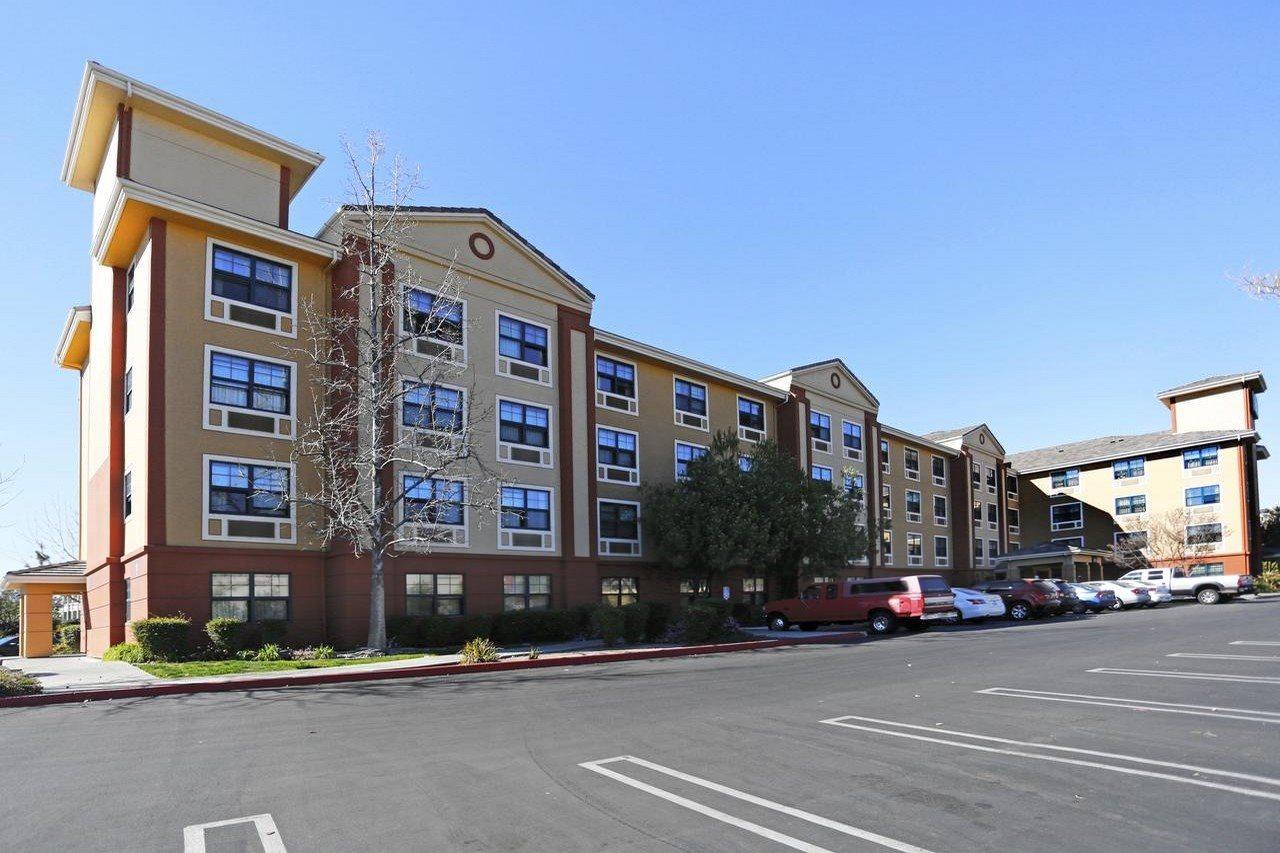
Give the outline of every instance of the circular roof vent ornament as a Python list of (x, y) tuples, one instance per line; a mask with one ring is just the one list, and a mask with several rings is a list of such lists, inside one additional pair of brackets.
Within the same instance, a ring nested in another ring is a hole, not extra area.
[(477, 232), (470, 235), (469, 240), (469, 247), (473, 254), (478, 258), (484, 260), (489, 260), (494, 256), (495, 248), (491, 239), (486, 235), (480, 232)]
[(842, 380), (838, 373), (833, 371), (830, 375), (830, 382), (833, 388), (840, 388)]

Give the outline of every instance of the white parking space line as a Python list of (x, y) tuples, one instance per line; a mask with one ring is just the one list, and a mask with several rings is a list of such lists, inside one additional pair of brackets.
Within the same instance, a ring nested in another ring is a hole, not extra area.
[(1280, 641), (1263, 641), (1237, 640), (1229, 643), (1229, 645), (1254, 646), (1280, 646)]
[(287, 853), (273, 818), (269, 813), (187, 826), (183, 828), (184, 853), (206, 853), (205, 832), (209, 829), (248, 823), (254, 824), (261, 844), (265, 853)]
[[(979, 751), (1107, 770), (1128, 775), (1141, 776), (1220, 790), (1242, 795), (1280, 801), (1280, 779), (1113, 753), (1047, 744), (1020, 741), (972, 733), (849, 715), (819, 721), (825, 724), (890, 736), (959, 747)], [(1215, 776), (1254, 783), (1263, 787), (1253, 788), (1179, 775), (1173, 773), (1141, 769), (1091, 759), (1095, 757), (1120, 762), (1185, 771), (1196, 776)], [(941, 734), (968, 739), (1092, 757), (1085, 759), (1043, 754), (931, 736)], [(900, 730), (901, 729), (929, 732), (930, 736)], [(891, 726), (897, 728), (882, 728), (878, 726)], [(865, 725), (850, 721), (875, 724)]]
[(1262, 676), (1253, 676), (1217, 673), (1134, 669), (1102, 667), (1085, 670), (1087, 673), (1130, 676), (1151, 677), (1259, 684), (1280, 685), (1280, 677)]
[(832, 853), (826, 849), (721, 811), (655, 786), (627, 776), (603, 765), (623, 763), (633, 764), (750, 804), (777, 812), (903, 853), (930, 853), (926, 849), (900, 841), (769, 800), (633, 756), (618, 756), (611, 758), (583, 762), (579, 766), (688, 809), (794, 849), (816, 853)]
[(1280, 713), (1267, 711), (1163, 702), (1141, 699), (1030, 690), (1014, 688), (994, 687), (976, 691), (977, 694), (1055, 702), (1112, 707), (1145, 711), (1204, 716), (1276, 724), (1280, 724)]
[(1200, 659), (1227, 660), (1235, 660), (1261, 662), (1280, 662), (1280, 656), (1252, 655), (1238, 655), (1203, 653), (1170, 653), (1165, 657)]

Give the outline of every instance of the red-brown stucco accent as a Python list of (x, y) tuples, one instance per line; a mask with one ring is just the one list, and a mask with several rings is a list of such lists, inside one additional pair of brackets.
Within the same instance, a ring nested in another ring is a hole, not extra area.
[(289, 228), (289, 216), (291, 173), (290, 167), (282, 165), (280, 169), (280, 187), (279, 191), (278, 226), (285, 229)]
[(118, 178), (129, 178), (131, 167), (132, 109), (122, 104), (117, 104), (117, 143), (116, 174)]

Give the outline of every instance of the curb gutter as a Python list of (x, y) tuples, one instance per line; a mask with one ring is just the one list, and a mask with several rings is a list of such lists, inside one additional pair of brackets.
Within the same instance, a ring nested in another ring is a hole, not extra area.
[(756, 640), (733, 643), (622, 651), (562, 657), (542, 657), (535, 659), (508, 660), (483, 664), (448, 664), (426, 665), (374, 671), (344, 672), (342, 666), (300, 675), (172, 682), (115, 688), (94, 688), (0, 698), (0, 708), (60, 704), (127, 698), (280, 688), (284, 687), (498, 672), (527, 669), (576, 666), (637, 660), (683, 657), (804, 645), (844, 643), (865, 638), (866, 632), (853, 631), (814, 637)]

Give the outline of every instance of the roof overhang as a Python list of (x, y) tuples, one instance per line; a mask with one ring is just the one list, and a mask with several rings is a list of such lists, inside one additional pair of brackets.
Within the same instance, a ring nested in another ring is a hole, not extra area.
[(89, 306), (77, 306), (70, 309), (56, 347), (54, 357), (55, 364), (66, 369), (82, 370), (89, 351), (91, 320), (91, 310)]
[(14, 589), (19, 590), (26, 586), (55, 587), (57, 592), (72, 593), (85, 590), (86, 586), (86, 579), (83, 574), (78, 575), (52, 571), (45, 573), (27, 570), (6, 573), (0, 581), (0, 589), (7, 590)]
[(91, 192), (116, 120), (117, 105), (143, 105), (147, 112), (290, 168), (289, 198), (294, 197), (324, 159), (321, 155), (96, 63), (90, 60), (86, 65), (76, 103), (61, 170), (61, 180), (72, 187)]
[(1021, 555), (1013, 554), (998, 555), (994, 560), (998, 563), (1006, 562), (1015, 564), (1040, 562), (1058, 560), (1068, 557), (1074, 559), (1078, 557), (1090, 559), (1108, 559), (1114, 556), (1111, 551), (1099, 549), (1079, 548), (1072, 546), (1064, 546), (1059, 550), (1025, 554)]
[(930, 449), (955, 457), (960, 456), (960, 451), (957, 449), (890, 426), (880, 421), (877, 425), (881, 433), (893, 436), (901, 440), (921, 445)]
[(801, 374), (812, 372), (825, 367), (835, 368), (847, 379), (852, 382), (854, 386), (872, 405), (875, 410), (879, 411), (880, 401), (853, 371), (838, 357), (798, 366), (761, 378), (760, 383), (772, 383), (785, 378), (792, 378)]
[(1265, 392), (1267, 387), (1265, 379), (1260, 371), (1253, 371), (1222, 378), (1204, 381), (1166, 390), (1158, 393), (1157, 399), (1168, 406), (1177, 398), (1200, 394), (1208, 391), (1240, 385), (1244, 385), (1259, 393)]
[(599, 344), (653, 360), (739, 388), (779, 402), (787, 400), (790, 396), (789, 392), (653, 346), (596, 328), (595, 341)]
[(1082, 459), (1058, 460), (1052, 464), (1027, 467), (1012, 465), (1020, 475), (1029, 475), (1078, 467), (1140, 456), (1147, 456), (1215, 443), (1231, 443), (1258, 438), (1258, 432), (1250, 430), (1223, 434), (1213, 438), (1197, 438), (1146, 449), (1135, 449)]

